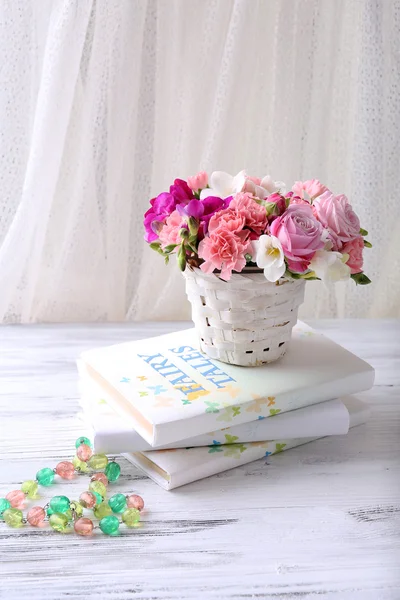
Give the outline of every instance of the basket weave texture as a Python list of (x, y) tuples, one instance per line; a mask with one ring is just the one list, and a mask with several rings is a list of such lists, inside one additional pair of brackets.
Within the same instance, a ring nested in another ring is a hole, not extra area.
[(256, 366), (277, 360), (286, 352), (291, 336), (292, 328), (296, 324), (298, 309), (304, 298), (305, 281), (281, 278), (277, 283), (268, 282), (262, 273), (249, 273), (233, 274), (228, 282), (221, 280), (217, 274), (206, 274), (197, 268), (187, 268), (184, 273), (186, 280), (186, 292), (192, 307), (192, 317), (197, 331), (202, 352), (210, 357), (227, 363), (244, 366)]

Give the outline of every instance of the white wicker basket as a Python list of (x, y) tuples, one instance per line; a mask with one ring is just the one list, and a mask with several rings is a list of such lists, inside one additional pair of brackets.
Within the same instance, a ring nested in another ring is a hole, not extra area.
[(215, 274), (206, 274), (197, 268), (193, 269), (187, 268), (184, 273), (186, 280), (186, 291), (192, 306), (192, 318), (199, 336), (201, 350), (211, 358), (232, 364), (244, 366), (254, 366), (275, 361), (284, 355), (291, 337), (291, 331), (297, 320), (298, 308), (304, 298), (305, 280), (280, 279), (277, 283), (268, 282), (262, 273), (249, 273), (233, 274), (228, 282), (222, 280)]

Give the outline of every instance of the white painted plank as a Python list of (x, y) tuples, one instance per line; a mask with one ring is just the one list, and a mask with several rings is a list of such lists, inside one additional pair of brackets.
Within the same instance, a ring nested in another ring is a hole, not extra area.
[[(276, 456), (267, 463), (262, 460), (167, 493), (122, 459), (123, 475), (115, 491), (136, 491), (144, 496), (148, 509), (142, 529), (114, 538), (85, 539), (27, 528), (15, 531), (0, 523), (0, 599), (9, 600), (105, 599), (109, 600), (226, 599), (238, 600), (250, 598), (352, 600), (399, 600), (400, 594), (400, 410), (400, 322), (355, 320), (310, 322), (377, 368), (376, 387), (362, 396), (373, 406), (369, 425), (356, 428), (348, 436), (325, 439)], [(69, 457), (75, 439), (81, 432), (74, 360), (83, 349), (162, 333), (188, 324), (154, 323), (150, 324), (12, 326), (0, 328), (0, 494), (4, 494), (44, 466), (54, 466), (58, 460)], [(84, 477), (61, 486), (68, 496), (76, 498), (88, 480)]]

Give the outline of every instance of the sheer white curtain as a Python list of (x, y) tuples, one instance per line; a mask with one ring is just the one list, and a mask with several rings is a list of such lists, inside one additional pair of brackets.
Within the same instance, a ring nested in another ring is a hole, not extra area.
[(66, 321), (187, 318), (189, 314), (181, 276), (174, 264), (168, 266), (143, 243), (142, 218), (150, 197), (168, 187), (174, 177), (192, 175), (200, 169), (236, 172), (245, 167), (250, 174), (267, 175), (286, 181), (317, 176), (337, 192), (347, 192), (375, 248), (367, 253), (365, 269), (374, 284), (359, 290), (351, 283), (328, 290), (320, 283), (310, 282), (301, 316), (400, 316), (399, 200), (400, 160), (400, 5), (398, 0), (45, 0), (1, 0), (0, 137), (0, 322)]

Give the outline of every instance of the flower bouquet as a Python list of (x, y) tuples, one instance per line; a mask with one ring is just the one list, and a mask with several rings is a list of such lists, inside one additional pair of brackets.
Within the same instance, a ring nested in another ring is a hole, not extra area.
[(297, 316), (298, 308), (303, 299), (305, 280), (342, 281), (352, 278), (357, 284), (368, 284), (371, 280), (362, 272), (364, 247), (371, 247), (357, 217), (345, 195), (336, 196), (316, 179), (295, 182), (288, 193), (283, 183), (274, 181), (268, 175), (262, 179), (251, 177), (242, 171), (234, 177), (222, 172), (207, 173), (201, 172), (187, 180), (176, 179), (168, 192), (163, 192), (150, 201), (151, 207), (144, 215), (145, 241), (168, 262), (171, 255), (175, 255), (179, 267), (186, 275), (188, 296), (192, 304), (193, 319), (199, 333), (201, 350), (210, 356), (229, 363), (252, 366), (275, 360), (285, 353)]

